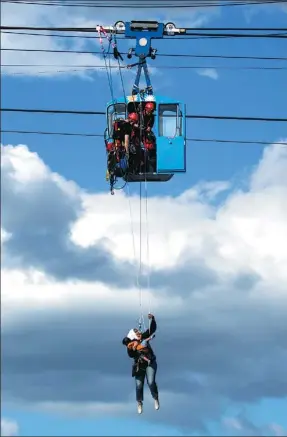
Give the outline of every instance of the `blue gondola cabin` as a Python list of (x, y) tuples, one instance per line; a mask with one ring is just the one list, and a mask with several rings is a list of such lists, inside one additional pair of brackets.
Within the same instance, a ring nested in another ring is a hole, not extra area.
[(184, 103), (161, 96), (145, 95), (138, 94), (116, 100), (116, 103), (110, 102), (107, 107), (107, 128), (105, 134), (106, 143), (110, 140), (112, 141), (114, 134), (114, 124), (117, 119), (127, 119), (129, 114), (133, 112), (140, 114), (144, 106), (148, 102), (153, 102), (155, 107), (154, 113), (154, 123), (152, 130), (155, 137), (155, 164), (152, 169), (148, 168), (146, 172), (135, 174), (127, 171), (123, 177), (126, 181), (133, 182), (149, 181), (150, 182), (164, 182), (168, 181), (173, 177), (174, 173), (182, 173), (186, 172), (186, 119), (185, 121), (186, 108)]

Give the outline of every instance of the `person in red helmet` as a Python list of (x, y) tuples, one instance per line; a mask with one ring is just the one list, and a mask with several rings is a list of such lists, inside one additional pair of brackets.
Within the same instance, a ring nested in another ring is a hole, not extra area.
[(155, 104), (152, 102), (147, 102), (145, 105), (143, 113), (144, 125), (146, 132), (150, 132), (154, 125), (155, 117), (154, 118)]
[(155, 109), (155, 103), (151, 102), (146, 102), (143, 109), (143, 118), (144, 128), (143, 135), (144, 155), (143, 162), (144, 160), (143, 167), (143, 172), (150, 172), (155, 171), (154, 166), (153, 157), (155, 154), (155, 150), (156, 142), (155, 137), (152, 131), (154, 125), (155, 119), (154, 113)]
[(131, 132), (131, 125), (128, 120), (121, 118), (114, 119), (112, 136), (109, 140), (105, 141), (106, 145), (106, 149), (108, 157), (107, 160), (107, 165), (106, 180), (108, 180), (113, 173), (117, 164), (124, 158), (128, 163), (129, 155), (129, 140)]
[(136, 142), (137, 136), (139, 139), (139, 116), (136, 112), (128, 113), (128, 117), (125, 121), (124, 129), (125, 139), (125, 145), (127, 150), (131, 149), (129, 148), (130, 145)]
[(118, 147), (120, 145), (126, 148), (126, 152), (128, 155), (129, 137), (131, 131), (130, 126), (128, 120), (122, 119), (116, 119), (114, 123), (113, 130), (114, 130), (113, 134), (113, 138), (117, 144)]
[(139, 168), (141, 160), (141, 152), (140, 129), (140, 120), (139, 115), (135, 112), (131, 112), (128, 116), (126, 126), (126, 130), (125, 130), (127, 137), (125, 137), (125, 145), (127, 149), (128, 147), (129, 153), (129, 166), (131, 171), (135, 173), (139, 172)]
[(135, 124), (137, 124), (139, 120), (139, 115), (135, 112), (131, 112), (133, 113), (129, 113), (128, 118), (129, 121)]

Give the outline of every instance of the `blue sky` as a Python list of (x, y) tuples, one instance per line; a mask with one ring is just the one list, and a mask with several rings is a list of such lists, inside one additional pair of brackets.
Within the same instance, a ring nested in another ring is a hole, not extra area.
[[(203, 76), (196, 70), (160, 70), (152, 76), (155, 92), (185, 101), (188, 114), (227, 115), (270, 117), (287, 117), (287, 105), (286, 70), (241, 70), (233, 67), (252, 66), (270, 66), (287, 67), (286, 61), (279, 61), (181, 58), (176, 65), (200, 66), (201, 70), (211, 68), (217, 72), (217, 78)], [(192, 423), (182, 430), (180, 421), (166, 421), (160, 409), (158, 424), (152, 415), (137, 417), (132, 409), (122, 417), (118, 415), (86, 416), (82, 409), (72, 417), (65, 408), (57, 411), (37, 405), (17, 391), (17, 384), (23, 386), (18, 374), (13, 390), (7, 383), (1, 409), (2, 418), (17, 422), (20, 436), (131, 435), (189, 435), (204, 432)], [(110, 97), (106, 74), (95, 72), (88, 79), (78, 76), (58, 74), (21, 76), (13, 73), (22, 69), (16, 67), (11, 73), (2, 75), (2, 107), (90, 110), (103, 111)], [(187, 150), (187, 173), (173, 178), (169, 183), (148, 186), (149, 196), (160, 198), (175, 197), (201, 182), (227, 181), (231, 184), (228, 195), (245, 184), (263, 156), (264, 146), (248, 144), (223, 144), (211, 142), (205, 143), (189, 142)], [(83, 193), (98, 194), (108, 193), (108, 186), (105, 180), (105, 153), (103, 141), (97, 138), (33, 135), (3, 133), (1, 142), (5, 145), (24, 144), (42, 160), (51, 170), (69, 181), (74, 181)], [(206, 411), (205, 427), (207, 435), (244, 435), (249, 432), (271, 432), (271, 424), (275, 423), (287, 430), (287, 397), (286, 384), (278, 392), (278, 398), (272, 394), (275, 377), (270, 379), (270, 388), (248, 401), (239, 392), (233, 397), (226, 392), (221, 392), (223, 409), (220, 413), (209, 414), (209, 402), (202, 404)], [(174, 41), (155, 41), (159, 53), (183, 53), (215, 55), (271, 56), (286, 57), (286, 41), (277, 39), (217, 39)], [(211, 12), (204, 10), (187, 18), (185, 10), (178, 10), (173, 18), (177, 26), (188, 26), (200, 19), (208, 27), (287, 27), (287, 12), (276, 6), (220, 8)], [(287, 126), (283, 123), (272, 123), (189, 119), (187, 123), (187, 137), (198, 138), (277, 142), (287, 137)], [(12, 113), (2, 113), (1, 126), (3, 130), (23, 130), (101, 133), (105, 130), (105, 118), (101, 116), (89, 116)], [(20, 12), (16, 21), (26, 25), (59, 25), (59, 18), (51, 8), (39, 6), (17, 5)], [(23, 42), (20, 38), (8, 40), (3, 38), (3, 48), (10, 46), (16, 48), (32, 47), (45, 48), (50, 42), (39, 37), (27, 36)], [(14, 25), (16, 6), (5, 5), (2, 12), (4, 25)], [(79, 11), (80, 21), (97, 23), (98, 15), (91, 16), (83, 9)], [(174, 64), (174, 58), (159, 58), (152, 62), (155, 67)], [(17, 54), (6, 53), (2, 57), (2, 63), (18, 63)], [(224, 422), (225, 417), (231, 417), (241, 425), (237, 434), (233, 424), (230, 429)], [(87, 50), (99, 50), (99, 44), (97, 39), (80, 47)], [(69, 55), (53, 54), (53, 63), (66, 63)], [(169, 21), (173, 12), (158, 11), (155, 18)], [(21, 62), (37, 63), (37, 54), (28, 54), (26, 59), (21, 57)], [(131, 73), (125, 73), (126, 88), (131, 85), (133, 77)], [(258, 375), (264, 374), (267, 368), (258, 362)], [(126, 42), (119, 41), (119, 50), (127, 50)], [(119, 80), (115, 78), (115, 91), (120, 95)], [(101, 11), (107, 25), (113, 24), (108, 21), (107, 11)], [(67, 39), (60, 42), (64, 45), (78, 44)], [(65, 25), (70, 18), (66, 8), (64, 12)], [(79, 54), (74, 61), (80, 64), (83, 60)], [(75, 22), (77, 13), (73, 9), (71, 19)], [(45, 401), (54, 402), (53, 392)], [(33, 71), (44, 71), (46, 67), (37, 67)], [(133, 185), (132, 192), (137, 193), (139, 188)], [(247, 423), (253, 423), (253, 428), (248, 428)], [(271, 374), (275, 371), (269, 362)], [(232, 67), (235, 69), (223, 69), (219, 67)], [(125, 370), (129, 372), (128, 362)]]

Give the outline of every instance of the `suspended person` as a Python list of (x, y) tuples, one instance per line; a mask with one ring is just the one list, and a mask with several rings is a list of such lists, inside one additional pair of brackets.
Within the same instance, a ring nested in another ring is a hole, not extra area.
[[(135, 377), (136, 389), (136, 398), (138, 410), (138, 413), (141, 414), (143, 410), (143, 401), (144, 381), (146, 377), (150, 391), (155, 403), (155, 409), (159, 410), (159, 399), (158, 388), (156, 382), (157, 364), (156, 357), (148, 341), (146, 346), (149, 352), (150, 362), (140, 359), (140, 355), (136, 349), (135, 350), (127, 348), (127, 352), (129, 357), (134, 359), (134, 362), (132, 372), (132, 376)], [(150, 327), (151, 328), (142, 333), (136, 328), (130, 330), (126, 337), (121, 341), (125, 346), (130, 341), (140, 341), (147, 340), (155, 333), (157, 326), (154, 316), (150, 313), (148, 317), (151, 321)]]

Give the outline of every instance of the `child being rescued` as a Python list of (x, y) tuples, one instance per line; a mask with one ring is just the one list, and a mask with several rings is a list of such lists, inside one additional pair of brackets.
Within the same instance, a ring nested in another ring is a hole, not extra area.
[(156, 335), (152, 335), (148, 338), (144, 340), (141, 340), (140, 335), (138, 333), (139, 337), (140, 338), (131, 340), (129, 337), (126, 337), (123, 342), (127, 347), (128, 349), (133, 350), (138, 352), (140, 358), (148, 363), (148, 365), (150, 364), (151, 360), (151, 355), (148, 346), (148, 342)]

